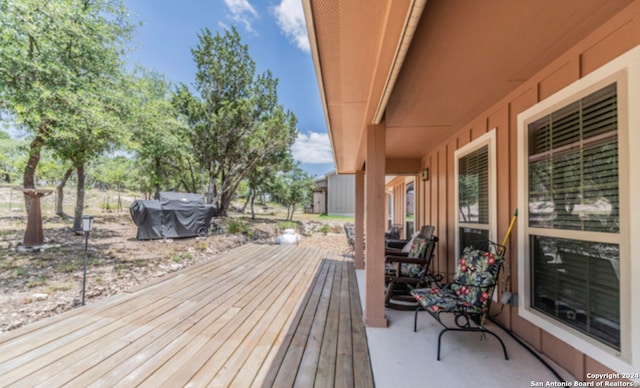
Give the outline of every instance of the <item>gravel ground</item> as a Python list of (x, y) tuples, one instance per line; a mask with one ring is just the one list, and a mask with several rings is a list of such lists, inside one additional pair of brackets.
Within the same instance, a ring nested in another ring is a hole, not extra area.
[[(22, 238), (25, 220), (21, 217), (0, 218), (0, 332), (5, 332), (77, 307), (81, 304), (84, 253), (84, 237), (74, 234), (68, 225), (56, 219), (44, 221), (45, 242), (48, 248), (35, 252), (22, 252), (14, 248)], [(87, 281), (85, 296), (87, 304), (103, 299), (144, 283), (210, 259), (220, 253), (249, 242), (271, 243), (275, 240), (277, 222), (263, 220), (251, 221), (254, 238), (239, 234), (223, 234), (206, 237), (169, 240), (139, 241), (135, 239), (136, 227), (127, 217), (98, 217), (89, 239)], [(299, 245), (330, 250), (341, 254), (347, 251), (347, 242), (342, 230), (342, 222), (328, 222), (328, 233), (321, 233), (320, 229), (325, 223), (312, 221), (303, 223), (300, 227), (303, 234)]]

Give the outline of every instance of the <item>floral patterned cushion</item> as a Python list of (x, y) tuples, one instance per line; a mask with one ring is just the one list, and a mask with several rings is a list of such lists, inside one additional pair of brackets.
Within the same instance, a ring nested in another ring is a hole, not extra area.
[[(428, 245), (428, 239), (417, 237), (413, 240), (412, 245), (407, 257), (412, 258), (419, 258), (423, 257)], [(400, 263), (400, 276), (409, 277), (415, 277), (419, 276), (422, 270), (422, 265), (406, 263)], [(389, 276), (396, 276), (398, 263), (388, 262), (385, 265), (385, 274)]]
[(484, 313), (488, 307), (488, 301), (496, 281), (503, 258), (496, 254), (471, 247), (467, 247), (458, 261), (454, 278), (454, 283), (442, 288), (436, 287), (412, 290), (411, 293), (422, 306), (429, 311), (457, 311), (475, 313)]
[(413, 241), (410, 249), (408, 253), (408, 257), (411, 258), (418, 258), (423, 257), (424, 254), (427, 247), (427, 240), (424, 238), (420, 237), (416, 237)]

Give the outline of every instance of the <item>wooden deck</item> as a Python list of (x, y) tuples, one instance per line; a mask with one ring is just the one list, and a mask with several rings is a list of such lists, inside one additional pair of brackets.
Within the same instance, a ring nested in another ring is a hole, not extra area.
[(200, 386), (327, 387), (370, 387), (374, 385), (356, 280), (352, 261), (337, 254), (311, 248), (249, 244), (228, 252), (211, 260), (139, 288), (8, 333), (0, 336), (0, 386), (142, 386), (157, 387)]

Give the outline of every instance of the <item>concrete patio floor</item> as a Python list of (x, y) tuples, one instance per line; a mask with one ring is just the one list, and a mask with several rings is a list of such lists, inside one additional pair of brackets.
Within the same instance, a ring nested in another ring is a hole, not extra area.
[[(420, 313), (418, 319), (418, 331), (413, 333), (414, 311), (386, 310), (389, 328), (366, 328), (367, 337), (375, 383), (377, 388), (426, 387), (472, 387), (513, 388), (534, 386), (534, 382), (554, 382), (559, 381), (548, 368), (507, 333), (490, 323), (486, 325), (504, 341), (510, 360), (505, 360), (499, 342), (489, 335), (482, 341), (479, 333), (459, 333), (451, 332), (444, 334), (442, 342), (441, 361), (436, 360), (438, 335), (442, 328), (440, 324), (425, 312)], [(357, 270), (356, 273), (362, 306), (364, 306), (364, 270)], [(547, 360), (564, 380), (572, 382), (576, 379), (570, 373)]]

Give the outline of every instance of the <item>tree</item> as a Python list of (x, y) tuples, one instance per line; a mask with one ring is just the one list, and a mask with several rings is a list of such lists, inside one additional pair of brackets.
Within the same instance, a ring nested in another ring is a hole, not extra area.
[[(49, 141), (65, 139), (68, 130), (86, 131), (83, 136), (73, 133), (71, 137), (89, 139), (94, 133), (94, 124), (99, 123), (112, 108), (117, 109), (117, 100), (108, 95), (120, 81), (123, 67), (122, 57), (134, 27), (128, 22), (127, 12), (121, 0), (61, 0), (53, 2), (44, 2), (37, 0), (0, 0), (0, 13), (2, 20), (0, 27), (0, 109), (11, 112), (18, 123), (28, 128), (34, 134), (29, 149), (29, 157), (23, 175), (24, 188), (35, 188), (35, 172), (40, 159), (40, 153)], [(75, 160), (80, 185), (84, 175), (83, 166), (86, 161), (79, 150)], [(95, 110), (93, 104), (99, 101), (102, 105)], [(85, 124), (78, 127), (69, 126), (81, 122)]]
[(74, 114), (62, 116), (59, 122), (66, 130), (59, 131), (57, 136), (48, 138), (45, 143), (59, 159), (69, 161), (76, 172), (77, 180), (77, 187), (76, 204), (74, 212), (74, 230), (80, 230), (84, 204), (86, 169), (88, 164), (106, 152), (111, 152), (119, 145), (126, 136), (126, 118), (129, 113), (126, 94), (127, 88), (123, 78), (110, 83), (111, 87), (108, 91), (91, 90), (100, 86), (91, 84), (76, 92), (76, 98), (85, 104), (79, 103), (70, 111)]
[(126, 187), (128, 181), (135, 170), (131, 159), (124, 156), (116, 156), (114, 157), (103, 157), (97, 165), (95, 173), (96, 177), (96, 181), (101, 183), (110, 188), (115, 188), (118, 194), (117, 203), (117, 211), (120, 212), (123, 210), (121, 198), (121, 190)]
[(74, 219), (64, 212), (64, 188), (75, 170), (72, 163), (54, 156), (51, 151), (47, 149), (43, 149), (40, 161), (38, 165), (37, 176), (39, 182), (45, 181), (49, 184), (56, 181), (55, 204), (55, 213), (60, 217), (65, 219), (69, 218)]
[(271, 187), (271, 183), (276, 179), (277, 175), (283, 171), (290, 171), (294, 166), (290, 148), (280, 153), (274, 153), (260, 162), (255, 168), (248, 172), (245, 181), (247, 184), (247, 200), (245, 207), (250, 204), (251, 218), (255, 220), (255, 214), (254, 205), (255, 199), (259, 194), (268, 192)]
[(157, 192), (165, 189), (180, 187), (190, 192), (197, 191), (199, 180), (197, 174), (199, 169), (190, 151), (186, 124), (179, 120), (179, 114), (172, 102), (174, 97), (171, 91), (171, 85), (160, 74), (142, 69), (138, 69), (131, 90), (133, 96), (132, 101), (135, 107), (132, 111), (129, 124), (132, 128), (130, 144), (136, 155), (137, 161), (148, 184), (144, 191)]
[(179, 88), (174, 102), (190, 127), (192, 149), (201, 167), (206, 171), (208, 183), (207, 196), (209, 202), (215, 202), (221, 214), (225, 215), (240, 183), (250, 171), (254, 171), (264, 162), (272, 159), (272, 155), (282, 154), (292, 145), (297, 135), (295, 116), (278, 104), (276, 88), (278, 82), (269, 71), (257, 76), (255, 72), (255, 63), (249, 54), (247, 46), (243, 45), (236, 28), (214, 35), (207, 28), (200, 34), (198, 47), (192, 50), (197, 69), (194, 86), (197, 97), (184, 84)]
[(25, 159), (26, 153), (25, 142), (23, 141), (13, 139), (6, 133), (0, 130), (0, 182), (13, 183), (19, 176), (21, 164)]
[(279, 203), (287, 207), (287, 220), (292, 220), (297, 205), (310, 202), (315, 185), (313, 178), (297, 166), (286, 173), (281, 173), (276, 175), (271, 184), (271, 191), (274, 199)]

